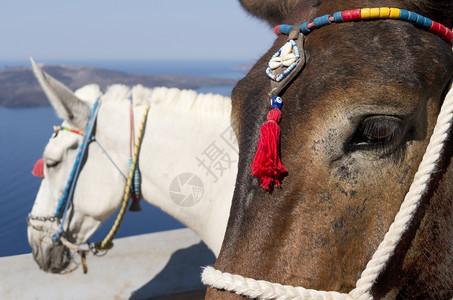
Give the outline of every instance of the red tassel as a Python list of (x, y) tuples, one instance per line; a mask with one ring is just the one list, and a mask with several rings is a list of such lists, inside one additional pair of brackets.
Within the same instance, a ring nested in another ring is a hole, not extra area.
[(252, 168), (252, 175), (258, 177), (260, 180), (260, 185), (265, 189), (269, 190), (271, 186), (280, 186), (281, 180), (287, 172), (286, 168), (283, 165), (280, 158), (280, 129), (278, 125), (281, 117), (281, 113), (279, 109), (275, 108), (270, 111), (267, 116), (267, 122), (263, 124), (260, 130), (260, 137), (256, 154), (253, 162), (251, 166)]
[(43, 158), (41, 158), (37, 160), (33, 168), (32, 172), (31, 172), (33, 176), (35, 176), (39, 178), (44, 178), (44, 170), (43, 172), (44, 166), (44, 162)]

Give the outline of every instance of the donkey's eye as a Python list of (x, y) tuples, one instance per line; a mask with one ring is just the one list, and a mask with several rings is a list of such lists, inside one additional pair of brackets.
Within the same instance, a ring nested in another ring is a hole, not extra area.
[(384, 147), (392, 147), (399, 144), (403, 135), (404, 127), (402, 120), (396, 117), (388, 116), (371, 116), (363, 120), (360, 124), (355, 133), (351, 144), (353, 148), (358, 149), (370, 149), (370, 150)]
[(58, 160), (55, 160), (47, 158), (46, 157), (45, 162), (47, 168), (51, 168), (56, 166), (60, 163), (59, 162)]

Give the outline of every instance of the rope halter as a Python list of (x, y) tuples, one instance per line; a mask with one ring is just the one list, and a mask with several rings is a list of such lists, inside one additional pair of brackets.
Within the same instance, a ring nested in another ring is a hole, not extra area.
[[(445, 98), (438, 116), (436, 124), (425, 153), (408, 192), (405, 197), (395, 218), (388, 231), (356, 283), (356, 287), (348, 294), (331, 291), (320, 291), (278, 284), (262, 280), (257, 280), (217, 270), (212, 267), (205, 267), (202, 274), (202, 283), (217, 289), (221, 289), (251, 298), (266, 299), (354, 299), (358, 300), (373, 299), (371, 290), (393, 253), (402, 236), (409, 226), (420, 203), (422, 196), (427, 192), (431, 177), (435, 170), (449, 132), (453, 118), (453, 88), (450, 84), (450, 89)], [(337, 12), (332, 16), (328, 15), (317, 18), (312, 22), (305, 22), (298, 26), (280, 25), (273, 30), (278, 34), (288, 34), (304, 40), (303, 34), (308, 34), (313, 30), (332, 23), (348, 22), (369, 19), (392, 19), (410, 22), (421, 28), (431, 31), (441, 37), (449, 44), (453, 44), (453, 34), (451, 30), (440, 24), (413, 12), (400, 9), (382, 7), (384, 8), (368, 8)], [(298, 73), (303, 67), (304, 62), (296, 55), (303, 52), (303, 48), (293, 52), (293, 57), (289, 49), (294, 45), (292, 37), (287, 43), (286, 49), (282, 48), (272, 58), (266, 72), (273, 82), (283, 82), (290, 73)], [(273, 109), (280, 109), (282, 100), (279, 99), (280, 107), (274, 106), (274, 99), (283, 88), (281, 84), (272, 88), (270, 93)], [(287, 61), (279, 66), (276, 62), (278, 57), (284, 53), (287, 57), (277, 61)], [(275, 74), (274, 70), (279, 69), (287, 70), (292, 68), (289, 72), (281, 71)], [(260, 177), (261, 183), (266, 182)], [(271, 181), (276, 178), (271, 176)], [(277, 74), (286, 74), (281, 76)]]
[[(142, 139), (150, 106), (146, 106), (140, 125), (136, 140), (134, 140), (133, 108), (131, 103), (130, 114), (131, 122), (130, 127), (131, 133), (130, 148), (129, 169), (128, 176), (125, 175), (94, 136), (94, 129), (96, 122), (98, 112), (102, 101), (99, 98), (94, 104), (90, 114), (89, 120), (85, 131), (63, 126), (54, 126), (55, 136), (59, 131), (64, 130), (84, 136), (80, 146), (69, 178), (57, 205), (56, 211), (52, 217), (44, 217), (29, 215), (27, 219), (28, 225), (36, 230), (44, 232), (52, 236), (53, 243), (60, 242), (71, 250), (80, 253), (82, 257), (82, 263), (85, 274), (87, 269), (85, 259), (85, 253), (88, 251), (69, 241), (64, 235), (65, 220), (68, 213), (77, 181), (78, 176), (82, 168), (82, 162), (87, 154), (88, 144), (93, 141), (100, 147), (102, 151), (123, 177), (126, 181), (120, 210), (114, 223), (111, 229), (102, 242), (97, 242), (93, 245), (88, 245), (91, 251), (96, 254), (100, 251), (107, 251), (113, 247), (113, 240), (120, 226), (125, 214), (126, 208), (130, 198), (132, 197), (131, 211), (139, 211), (140, 209), (138, 202), (141, 198), (140, 185), (140, 178), (138, 166), (138, 158)], [(49, 228), (33, 225), (32, 220), (57, 222), (60, 228), (55, 232)], [(43, 169), (44, 161), (40, 159), (35, 166), (32, 173), (44, 178)]]

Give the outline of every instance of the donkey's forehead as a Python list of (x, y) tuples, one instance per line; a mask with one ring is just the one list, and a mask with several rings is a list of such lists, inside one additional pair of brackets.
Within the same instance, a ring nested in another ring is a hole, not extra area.
[[(61, 161), (63, 157), (65, 152), (69, 149), (76, 149), (78, 144), (82, 139), (81, 135), (68, 132), (64, 130), (61, 130), (51, 138), (50, 138), (49, 142), (46, 146), (44, 152), (44, 160), (51, 160), (55, 162)], [(68, 124), (65, 120), (62, 125), (64, 126), (68, 126)]]
[[(294, 83), (290, 89), (297, 85), (298, 93), (303, 99), (324, 98), (329, 95), (337, 98), (350, 99), (354, 103), (359, 102), (371, 104), (375, 103), (406, 108), (419, 102), (424, 95), (428, 95), (434, 88), (439, 89), (435, 82), (447, 82), (451, 75), (451, 69), (452, 59), (441, 55), (444, 46), (450, 52), (446, 43), (438, 37), (416, 28), (410, 24), (401, 24), (396, 21), (375, 22), (351, 24), (334, 24), (310, 34), (306, 39), (305, 48), (307, 56), (306, 66), (300, 75), (300, 79)], [(373, 28), (376, 23), (378, 30)], [(424, 40), (431, 37), (431, 41)], [(422, 50), (429, 47), (429, 51)]]
[(409, 23), (391, 20), (376, 20), (378, 21), (334, 24), (322, 28), (308, 35), (305, 44), (305, 48), (309, 59), (315, 60), (319, 68), (327, 67), (331, 69), (340, 66), (346, 71), (343, 75), (353, 77), (356, 70), (370, 71), (373, 67), (377, 73), (400, 74), (408, 79), (418, 75), (414, 71), (428, 73), (425, 63), (433, 63), (440, 66), (439, 56), (450, 52), (448, 44), (433, 34), (417, 28)]

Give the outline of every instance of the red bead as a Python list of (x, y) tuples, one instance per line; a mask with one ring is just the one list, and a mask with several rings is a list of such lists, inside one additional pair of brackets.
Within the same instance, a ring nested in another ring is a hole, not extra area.
[(361, 9), (355, 9), (351, 11), (351, 16), (352, 20), (357, 21), (357, 20), (361, 20)]
[(277, 36), (278, 35), (280, 34), (279, 30), (279, 26), (281, 25), (278, 25), (274, 27), (274, 32)]
[(447, 43), (452, 44), (453, 42), (453, 32), (450, 30), (447, 31), (449, 32), (445, 35), (444, 39)]
[(342, 12), (342, 17), (344, 22), (352, 21), (352, 12), (351, 10), (347, 10)]
[(428, 30), (436, 34), (442, 38), (447, 42), (449, 43), (453, 43), (453, 32), (443, 25), (437, 22), (433, 21), (431, 26)]
[(314, 27), (314, 23), (312, 22), (306, 25), (308, 26), (305, 26), (309, 29), (313, 28)]
[(438, 23), (434, 21), (432, 21), (432, 23), (429, 29), (428, 30), (438, 35), (440, 35), (441, 24)]
[(445, 39), (448, 34), (449, 31), (448, 28), (441, 24), (440, 35), (441, 37)]

